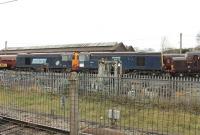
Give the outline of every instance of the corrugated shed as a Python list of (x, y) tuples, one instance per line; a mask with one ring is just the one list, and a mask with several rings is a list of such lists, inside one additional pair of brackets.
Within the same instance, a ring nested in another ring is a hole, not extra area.
[[(118, 44), (117, 42), (108, 42), (104, 43), (90, 43), (74, 44), (70, 44), (56, 45), (52, 45), (38, 46), (22, 47), (8, 47), (7, 50), (25, 50), (40, 49), (51, 49), (66, 48), (76, 48), (91, 47), (105, 47), (114, 46)], [(5, 50), (4, 48), (3, 50)]]
[(72, 52), (76, 51), (85, 52), (105, 52), (103, 51), (110, 52), (119, 52), (127, 51), (127, 49), (124, 45), (123, 43), (113, 42), (108, 42), (104, 43), (92, 43), (74, 44), (56, 45), (40, 46), (22, 47), (9, 47), (5, 50), (6, 49), (2, 49), (0, 52), (0, 54), (10, 54), (27, 53), (50, 53), (55, 52), (53, 53), (68, 52)]

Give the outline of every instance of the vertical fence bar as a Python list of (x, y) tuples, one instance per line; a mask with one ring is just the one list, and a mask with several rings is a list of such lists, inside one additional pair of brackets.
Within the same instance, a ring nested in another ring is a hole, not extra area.
[(70, 134), (73, 135), (78, 135), (79, 129), (78, 113), (78, 86), (77, 88), (78, 84), (78, 76), (76, 72), (72, 72), (70, 75), (69, 80), (69, 88), (71, 101), (70, 105), (71, 103), (70, 108)]

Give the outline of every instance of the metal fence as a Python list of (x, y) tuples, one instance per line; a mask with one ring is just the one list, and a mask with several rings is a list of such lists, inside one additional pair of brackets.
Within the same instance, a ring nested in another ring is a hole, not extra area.
[[(96, 74), (78, 74), (74, 79), (71, 74), (57, 73), (18, 72), (6, 71), (2, 71), (0, 74), (0, 115), (14, 118), (22, 120), (66, 130), (70, 130), (70, 127), (76, 128), (80, 134), (88, 134), (103, 135), (107, 134), (120, 135), (200, 135), (200, 82), (199, 78), (190, 78), (145, 76), (129, 75), (115, 76), (109, 75), (99, 76)], [(73, 94), (73, 90), (77, 90)], [(79, 122), (78, 126), (74, 126)]]
[(22, 72), (21, 72), (3, 71), (0, 74), (0, 115), (13, 118), (20, 120), (38, 124), (57, 128), (62, 129), (69, 130), (69, 103), (67, 103), (68, 94), (66, 89), (67, 85), (67, 74), (47, 73)]

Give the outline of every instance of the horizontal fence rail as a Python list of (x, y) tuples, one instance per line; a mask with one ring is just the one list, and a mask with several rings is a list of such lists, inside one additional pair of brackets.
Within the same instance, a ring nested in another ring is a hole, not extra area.
[[(48, 126), (69, 131), (73, 119), (79, 122), (77, 129), (79, 129), (79, 134), (90, 134), (101, 135), (105, 134), (128, 135), (200, 135), (200, 78), (180, 77), (150, 76), (126, 75), (115, 76), (113, 75), (108, 75), (100, 76), (97, 74), (77, 73), (77, 80), (72, 84), (70, 77), (71, 73), (52, 73), (1, 71), (0, 74), (0, 115), (34, 123)], [(73, 90), (74, 89), (76, 93), (72, 94)], [(78, 109), (78, 113), (77, 111), (71, 109)], [(73, 94), (77, 95), (72, 98)]]

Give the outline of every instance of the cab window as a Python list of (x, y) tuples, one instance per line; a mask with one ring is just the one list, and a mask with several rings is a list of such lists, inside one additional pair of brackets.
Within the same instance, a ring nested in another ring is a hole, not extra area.
[(72, 55), (63, 55), (62, 57), (62, 61), (68, 61), (72, 60)]
[(31, 65), (31, 59), (27, 57), (25, 59), (25, 65)]

